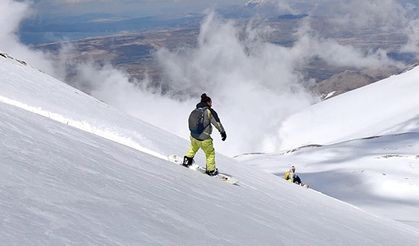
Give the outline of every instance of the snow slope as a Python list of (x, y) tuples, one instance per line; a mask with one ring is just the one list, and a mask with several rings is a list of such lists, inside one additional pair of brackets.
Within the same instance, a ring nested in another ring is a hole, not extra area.
[[(186, 141), (115, 110), (104, 104), (34, 69), (9, 59), (0, 57), (0, 195), (0, 240), (3, 245), (253, 245), (416, 245), (419, 240), (419, 233), (400, 223), (374, 216), (352, 206), (314, 191), (292, 186), (272, 175), (243, 166), (229, 158), (219, 156), (218, 165), (220, 169), (232, 174), (241, 181), (240, 186), (228, 185), (218, 180), (167, 162), (163, 156), (169, 153), (182, 153), (187, 145)], [(202, 162), (202, 155), (197, 159)]]
[(318, 147), (305, 147), (294, 151), (267, 155), (245, 156), (240, 157), (244, 164), (280, 176), (292, 165), (295, 165), (303, 181), (309, 184), (316, 190), (359, 207), (367, 211), (411, 225), (419, 229), (419, 133), (408, 133), (397, 135), (390, 135), (369, 139), (354, 140), (336, 144)]
[(329, 144), (336, 143), (348, 140), (380, 135), (401, 133), (408, 132), (419, 132), (419, 98), (418, 94), (419, 90), (419, 66), (409, 71), (349, 92), (314, 105), (301, 112), (294, 115), (284, 122), (279, 132), (283, 141), (281, 145), (281, 149), (290, 149), (311, 144)]
[(419, 228), (419, 79), (419, 66), (409, 71), (341, 95), (314, 105), (288, 119), (280, 130), (280, 134), (284, 137), (283, 148), (291, 150), (267, 155), (252, 155), (238, 157), (243, 163), (256, 169), (261, 169), (273, 174), (280, 175), (293, 164), (301, 174), (302, 179), (318, 190), (326, 194), (355, 205), (370, 212), (399, 221)]

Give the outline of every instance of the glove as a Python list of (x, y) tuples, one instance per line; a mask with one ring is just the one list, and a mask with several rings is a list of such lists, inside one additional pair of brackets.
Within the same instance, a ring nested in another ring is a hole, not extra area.
[(227, 136), (226, 133), (227, 132), (221, 132), (221, 137), (222, 141), (225, 141)]

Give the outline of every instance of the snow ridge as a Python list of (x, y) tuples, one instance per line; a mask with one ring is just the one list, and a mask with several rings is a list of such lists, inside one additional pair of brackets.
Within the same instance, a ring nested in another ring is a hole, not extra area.
[(142, 152), (147, 154), (164, 160), (168, 160), (167, 156), (161, 154), (157, 152), (142, 146), (130, 138), (122, 135), (109, 129), (104, 129), (98, 128), (85, 121), (79, 121), (68, 118), (60, 114), (48, 111), (43, 109), (39, 107), (34, 107), (11, 99), (0, 95), (0, 102), (6, 104), (22, 109), (27, 111), (47, 118), (83, 131), (101, 137)]

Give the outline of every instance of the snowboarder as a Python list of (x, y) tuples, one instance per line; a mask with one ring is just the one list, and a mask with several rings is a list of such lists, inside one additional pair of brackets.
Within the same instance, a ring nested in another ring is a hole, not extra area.
[(220, 133), (222, 141), (225, 141), (227, 136), (218, 116), (214, 109), (212, 109), (212, 100), (205, 93), (201, 95), (201, 101), (196, 105), (196, 109), (192, 111), (189, 117), (189, 128), (191, 133), (190, 140), (190, 147), (184, 157), (183, 164), (186, 167), (192, 165), (194, 156), (201, 147), (206, 156), (206, 174), (213, 176), (218, 174), (218, 170), (215, 163), (215, 150), (213, 146), (213, 140), (210, 136), (212, 132), (212, 125), (214, 125)]
[(291, 166), (291, 169), (287, 170), (284, 174), (283, 178), (288, 181), (292, 183), (298, 184), (299, 185), (304, 186), (304, 185), (301, 181), (300, 177), (296, 174), (295, 170), (295, 166)]

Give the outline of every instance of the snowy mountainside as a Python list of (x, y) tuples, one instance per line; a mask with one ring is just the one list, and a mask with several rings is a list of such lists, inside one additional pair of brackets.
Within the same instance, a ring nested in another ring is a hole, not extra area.
[(186, 141), (124, 114), (28, 66), (0, 57), (0, 222), (0, 239), (3, 245), (224, 245), (395, 245), (415, 245), (419, 240), (419, 234), (403, 224), (377, 217), (347, 204), (314, 191), (287, 184), (273, 175), (267, 174), (239, 164), (230, 158), (218, 156), (218, 165), (221, 170), (232, 174), (240, 180), (240, 186), (229, 185), (212, 178), (167, 162), (160, 156), (169, 153), (182, 153), (188, 145)]
[(281, 149), (290, 149), (312, 144), (331, 144), (353, 139), (390, 134), (395, 134), (407, 132), (419, 132), (419, 98), (418, 94), (419, 88), (419, 66), (409, 71), (377, 82), (343, 94), (339, 96), (323, 101), (289, 117), (283, 124), (279, 132), (283, 141), (281, 144)]
[[(157, 128), (145, 122), (129, 116), (92, 97), (88, 96), (84, 93), (52, 77), (18, 61), (9, 58), (7, 59), (0, 59), (0, 76), (1, 80), (0, 89), (3, 93), (0, 93), (0, 102), (6, 103), (12, 105), (34, 112), (72, 126), (89, 132), (93, 132), (107, 138), (132, 147), (137, 143), (137, 146), (148, 146), (149, 152), (154, 154), (161, 153), (165, 156), (176, 151), (169, 144), (165, 150), (157, 148), (165, 141), (186, 141), (180, 138), (174, 139), (171, 134), (160, 131), (162, 135), (161, 137), (151, 141), (155, 136), (149, 134), (157, 131)], [(137, 131), (137, 128), (144, 129), (142, 132)]]
[(419, 66), (406, 72), (337, 96), (312, 106), (292, 116), (285, 122), (280, 130), (284, 140), (282, 148), (289, 149), (274, 154), (248, 155), (239, 157), (243, 164), (281, 176), (291, 165), (295, 165), (303, 180), (318, 190), (328, 195), (355, 205), (370, 212), (415, 226), (419, 229), (419, 96)]
[(263, 155), (250, 155), (239, 157), (244, 165), (268, 172), (282, 177), (283, 173), (292, 165), (295, 165), (303, 182), (310, 184), (313, 188), (326, 194), (359, 207), (372, 213), (411, 225), (419, 229), (419, 133), (407, 133), (405, 134), (389, 135), (373, 138), (355, 140), (324, 146), (307, 146), (292, 151)]

